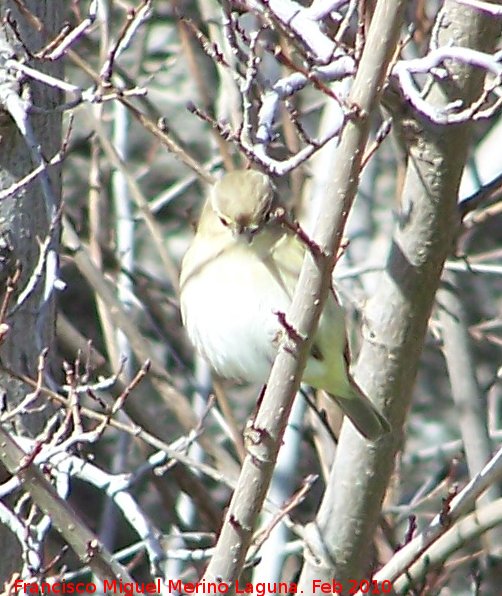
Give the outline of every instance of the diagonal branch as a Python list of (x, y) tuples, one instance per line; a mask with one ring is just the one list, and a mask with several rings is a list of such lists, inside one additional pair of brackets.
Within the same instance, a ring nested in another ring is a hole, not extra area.
[(205, 576), (210, 582), (220, 577), (220, 581), (234, 582), (240, 572), (252, 539), (253, 529), (268, 488), (294, 396), (299, 386), (312, 336), (330, 286), (331, 271), (335, 260), (328, 255), (336, 254), (342, 235), (342, 230), (356, 191), (363, 152), (369, 129), (369, 114), (377, 102), (387, 70), (397, 42), (404, 2), (384, 0), (377, 4), (375, 19), (378, 29), (372, 25), (349, 100), (360, 115), (347, 124), (342, 136), (333, 177), (326, 191), (325, 200), (314, 238), (328, 256), (314, 258), (308, 250), (288, 318), (288, 322), (297, 331), (296, 336), (300, 341), (285, 339), (274, 364), (261, 406), (251, 430), (247, 456), (214, 554)]
[(128, 574), (126, 569), (114, 561), (112, 555), (100, 544), (95, 536), (80, 519), (76, 513), (67, 502), (60, 498), (56, 491), (26, 453), (17, 445), (8, 432), (0, 424), (0, 459), (10, 473), (15, 474), (26, 487), (34, 501), (51, 519), (53, 524), (83, 562), (87, 562), (98, 578), (111, 581), (115, 580), (132, 581)]
[[(368, 302), (364, 311), (363, 342), (356, 371), (357, 381), (374, 400), (385, 405), (394, 430), (392, 435), (370, 446), (346, 424), (342, 431), (329, 486), (312, 530), (323, 538), (325, 550), (316, 561), (310, 560), (303, 576), (305, 581), (313, 577), (326, 581), (333, 576), (344, 585), (361, 577), (387, 485), (394, 468), (394, 457), (402, 442), (402, 429), (410, 403), (416, 373), (429, 318), (444, 262), (452, 249), (459, 222), (457, 204), (458, 190), (470, 139), (468, 126), (445, 127), (431, 126), (418, 119), (414, 134), (408, 125), (409, 160), (401, 200), (401, 209), (392, 240), (386, 267), (380, 278), (378, 287)], [(453, 30), (456, 35), (453, 43), (473, 46), (486, 52), (494, 43), (501, 26), (453, 2), (445, 2), (448, 27), (439, 30), (439, 43), (450, 44)], [(428, 99), (431, 104), (443, 106), (459, 95), (468, 103), (475, 97), (482, 83), (483, 72), (452, 64), (454, 87), (445, 82), (431, 88)], [(404, 124), (397, 116), (394, 120), (396, 127)]]

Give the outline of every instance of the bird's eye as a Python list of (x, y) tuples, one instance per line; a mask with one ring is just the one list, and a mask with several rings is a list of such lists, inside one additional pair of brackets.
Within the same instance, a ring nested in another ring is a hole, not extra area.
[(223, 218), (224, 217), (219, 217), (219, 219), (223, 226), (228, 227), (229, 225), (229, 221)]

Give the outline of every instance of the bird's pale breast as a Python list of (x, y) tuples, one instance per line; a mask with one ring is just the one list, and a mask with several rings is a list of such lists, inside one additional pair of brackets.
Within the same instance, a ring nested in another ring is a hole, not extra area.
[[(214, 370), (221, 376), (245, 381), (262, 383), (266, 381), (277, 350), (277, 336), (281, 328), (277, 315), (278, 311), (285, 312), (290, 302), (287, 290), (258, 256), (246, 245), (237, 244), (213, 257), (208, 256), (195, 270), (193, 274), (188, 274), (182, 285), (181, 306), (185, 325), (189, 336), (197, 349), (208, 361)], [(200, 255), (204, 254), (203, 247), (195, 245), (189, 250), (198, 250)]]

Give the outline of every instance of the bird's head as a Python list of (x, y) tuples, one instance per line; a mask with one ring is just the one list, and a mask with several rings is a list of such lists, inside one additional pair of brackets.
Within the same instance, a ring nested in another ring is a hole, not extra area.
[(214, 212), (223, 226), (227, 227), (235, 237), (245, 237), (249, 243), (255, 234), (263, 227), (268, 220), (273, 203), (274, 195), (272, 183), (268, 176), (256, 170), (237, 170), (226, 174), (213, 186), (211, 193), (211, 205)]

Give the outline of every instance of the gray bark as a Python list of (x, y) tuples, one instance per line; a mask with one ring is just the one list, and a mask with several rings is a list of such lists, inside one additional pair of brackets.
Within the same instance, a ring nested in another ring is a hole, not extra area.
[[(385, 491), (394, 466), (394, 457), (401, 446), (402, 432), (409, 406), (425, 334), (444, 262), (452, 250), (459, 223), (457, 204), (458, 189), (470, 141), (470, 125), (441, 127), (432, 125), (417, 115), (403, 116), (403, 111), (395, 113), (394, 125), (406, 128), (408, 163), (401, 199), (401, 208), (386, 266), (378, 287), (365, 308), (364, 340), (356, 371), (356, 378), (365, 391), (384, 407), (392, 423), (394, 433), (374, 445), (368, 445), (349, 425), (343, 428), (329, 485), (309, 537), (316, 549), (317, 558), (309, 557), (302, 574), (299, 588), (304, 588), (314, 578), (327, 581), (334, 577), (347, 588), (350, 580), (361, 578), (368, 567), (368, 554)], [(487, 51), (492, 48), (500, 28), (496, 21), (455, 2), (446, 2), (439, 30), (439, 44), (451, 43)], [(456, 86), (434, 85), (427, 99), (433, 105), (442, 105), (459, 97), (468, 105), (482, 88), (481, 73), (466, 66), (451, 65)]]
[[(54, 205), (50, 208), (42, 191), (40, 177), (21, 187), (11, 196), (0, 200), (0, 237), (1, 247), (0, 278), (4, 289), (8, 277), (19, 267), (21, 274), (12, 297), (5, 321), (9, 328), (1, 348), (0, 389), (9, 408), (23, 399), (28, 391), (24, 385), (14, 380), (3, 367), (13, 370), (18, 373), (36, 376), (38, 360), (41, 350), (52, 345), (54, 336), (55, 308), (53, 289), (45, 287), (45, 266), (33, 289), (19, 309), (13, 308), (20, 294), (34, 277), (41, 250), (40, 245), (47, 237), (60, 195), (60, 169), (56, 166), (49, 169), (51, 191), (54, 198)], [(0, 81), (4, 87), (12, 84), (12, 74), (5, 69), (5, 59), (22, 59), (32, 52), (38, 52), (57, 32), (61, 25), (64, 5), (62, 0), (25, 0), (24, 5), (36, 19), (32, 19), (20, 13), (14, 1), (3, 1), (0, 6), (2, 25), (0, 33)], [(49, 111), (62, 101), (59, 91), (31, 80), (18, 78), (11, 88), (31, 105), (50, 112), (34, 114), (28, 111), (36, 142), (40, 144), (42, 154), (47, 161), (59, 150), (61, 141), (61, 114)], [(8, 188), (34, 170), (33, 155), (11, 116), (3, 110), (0, 114), (0, 191)], [(0, 525), (0, 543), (3, 547), (0, 562), (0, 586), (15, 571), (19, 569), (19, 546), (8, 530)], [(15, 431), (35, 435), (40, 429), (45, 415), (42, 411), (36, 415), (21, 415)], [(62, 64), (44, 62), (28, 57), (26, 62), (33, 68), (57, 76), (62, 74)], [(17, 36), (4, 20), (10, 10), (10, 19), (16, 23)], [(51, 244), (51, 249), (57, 249), (58, 233), (56, 228)], [(37, 21), (44, 26), (38, 28)]]

